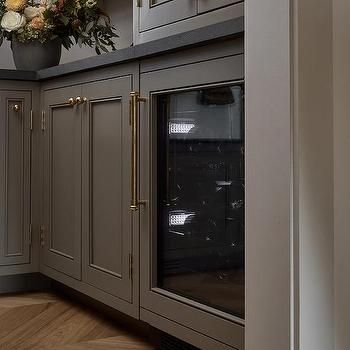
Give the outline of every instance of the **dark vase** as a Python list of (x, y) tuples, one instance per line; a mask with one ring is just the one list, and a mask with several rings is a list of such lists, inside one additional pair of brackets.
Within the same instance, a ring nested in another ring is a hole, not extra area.
[(13, 40), (11, 44), (15, 65), (18, 70), (36, 71), (58, 65), (60, 61), (62, 48), (62, 44), (59, 39), (55, 39), (44, 43), (40, 43), (39, 41), (34, 41), (27, 43), (23, 43)]

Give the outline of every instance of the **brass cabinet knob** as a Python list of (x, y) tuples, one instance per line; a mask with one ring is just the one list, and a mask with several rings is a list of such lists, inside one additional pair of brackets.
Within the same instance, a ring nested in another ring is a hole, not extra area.
[(74, 98), (69, 98), (68, 101), (69, 104), (73, 106), (77, 103), (75, 101)]
[(85, 97), (78, 96), (78, 98), (77, 96), (75, 100), (76, 104), (77, 104), (79, 105), (87, 102), (89, 100)]
[(20, 109), (20, 105), (16, 104), (14, 105), (13, 105), (12, 109), (14, 110), (12, 111), (19, 112), (21, 108)]
[(86, 97), (82, 97), (78, 96), (75, 98), (70, 98), (69, 97), (68, 102), (71, 106), (80, 105), (89, 101), (88, 100)]

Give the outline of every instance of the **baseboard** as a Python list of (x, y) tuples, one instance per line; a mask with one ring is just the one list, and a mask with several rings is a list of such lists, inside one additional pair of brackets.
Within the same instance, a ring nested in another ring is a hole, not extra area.
[(51, 280), (44, 276), (39, 273), (31, 273), (27, 274), (6, 276), (0, 276), (0, 294), (24, 293), (25, 292), (34, 292), (46, 290), (50, 289), (51, 285)]

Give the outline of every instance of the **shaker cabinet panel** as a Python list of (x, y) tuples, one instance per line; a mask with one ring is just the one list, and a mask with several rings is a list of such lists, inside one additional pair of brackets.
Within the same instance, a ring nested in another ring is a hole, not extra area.
[(132, 283), (129, 262), (132, 251), (132, 219), (130, 209), (130, 153), (131, 135), (129, 121), (129, 95), (133, 85), (133, 76), (126, 76), (105, 81), (90, 83), (82, 87), (83, 95), (89, 101), (84, 106), (84, 150), (83, 154), (84, 164), (84, 201), (84, 240), (83, 281), (129, 302), (132, 302)]
[(82, 119), (80, 110), (77, 106), (73, 106), (68, 103), (68, 98), (80, 95), (80, 87), (69, 88), (49, 91), (44, 94), (45, 114), (45, 129), (44, 160), (45, 182), (44, 199), (45, 203), (44, 210), (44, 222), (41, 228), (41, 243), (43, 251), (43, 263), (48, 266), (75, 278), (80, 279), (81, 275), (81, 189), (82, 163), (81, 159), (82, 145)]
[(30, 262), (30, 170), (31, 148), (31, 92), (24, 92), (6, 91), (0, 93), (0, 265), (6, 265), (25, 264)]
[(237, 3), (242, 2), (242, 0), (198, 0), (198, 12), (201, 13), (218, 9), (222, 7), (228, 6)]
[(158, 27), (166, 25), (197, 15), (197, 5), (196, 1), (192, 0), (144, 0), (140, 8), (139, 17), (139, 30), (140, 32), (152, 29)]

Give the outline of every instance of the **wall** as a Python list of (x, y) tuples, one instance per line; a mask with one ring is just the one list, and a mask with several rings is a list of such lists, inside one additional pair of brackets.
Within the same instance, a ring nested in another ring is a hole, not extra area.
[(333, 245), (333, 101), (332, 23), (332, 0), (295, 0), (294, 5), (294, 77), (295, 145), (294, 149), (295, 161), (295, 232), (296, 246), (295, 263), (299, 265), (296, 274), (296, 303), (299, 307), (299, 314), (296, 319), (296, 329), (299, 333), (298, 345), (300, 350), (334, 350), (334, 338)]
[[(133, 20), (132, 21), (133, 16), (132, 1), (118, 0), (100, 0), (101, 5), (111, 17), (112, 23), (117, 27), (117, 32), (120, 37), (116, 40), (118, 48), (123, 48), (128, 47), (132, 44)], [(79, 48), (79, 46), (75, 46), (69, 51), (63, 49), (61, 63), (64, 63), (95, 55), (95, 50), (88, 47)], [(9, 42), (5, 42), (3, 46), (0, 47), (0, 69), (15, 69)]]
[(334, 210), (335, 230), (335, 300), (336, 350), (348, 350), (350, 346), (350, 333), (349, 329), (350, 323), (350, 187), (349, 183), (350, 179), (350, 20), (350, 2), (346, 0), (333, 0), (334, 6), (334, 32), (333, 36), (334, 44), (334, 168), (335, 190), (335, 206)]

